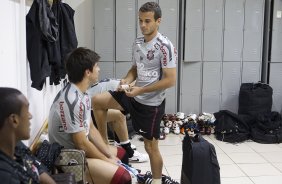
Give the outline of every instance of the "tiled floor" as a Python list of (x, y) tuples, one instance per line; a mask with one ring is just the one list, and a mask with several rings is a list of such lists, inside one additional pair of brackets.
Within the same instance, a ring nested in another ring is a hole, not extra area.
[[(260, 144), (252, 141), (248, 141), (238, 144), (232, 144), (216, 140), (214, 135), (206, 136), (203, 137), (215, 146), (218, 159), (220, 166), (221, 183), (224, 184), (282, 184), (282, 144)], [(180, 181), (182, 158), (182, 143), (183, 135), (168, 134), (165, 140), (160, 140), (159, 145), (163, 157), (164, 163), (163, 173), (170, 176), (175, 180)], [(132, 163), (133, 167), (141, 169), (142, 174), (150, 170), (150, 166), (149, 161), (145, 163)], [(138, 140), (138, 135), (132, 138), (132, 143), (137, 146), (137, 150), (144, 153), (145, 151), (142, 142)]]

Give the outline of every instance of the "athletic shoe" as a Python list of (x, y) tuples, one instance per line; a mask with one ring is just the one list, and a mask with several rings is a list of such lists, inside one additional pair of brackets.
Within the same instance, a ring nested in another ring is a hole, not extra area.
[(137, 162), (140, 163), (145, 162), (149, 160), (149, 158), (148, 154), (144, 154), (137, 151), (134, 151), (134, 153), (133, 157), (129, 158), (129, 161), (133, 162)]
[(152, 175), (150, 171), (147, 171), (146, 174), (138, 174), (137, 176), (137, 180), (139, 184), (151, 184), (152, 182)]
[[(121, 146), (121, 144), (115, 141), (114, 142), (114, 146)], [(134, 150), (138, 149), (137, 148), (135, 145), (131, 144), (131, 148)]]
[(170, 177), (165, 175), (162, 175), (162, 183), (165, 184), (178, 184), (180, 183), (174, 180)]

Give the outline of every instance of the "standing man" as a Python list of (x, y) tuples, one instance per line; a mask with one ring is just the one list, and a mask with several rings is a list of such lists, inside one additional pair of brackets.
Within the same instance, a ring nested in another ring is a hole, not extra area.
[[(139, 26), (144, 36), (136, 39), (133, 46), (133, 57), (132, 66), (125, 77), (121, 80), (120, 84), (119, 91), (110, 92), (97, 95), (93, 98), (94, 109), (94, 113), (98, 126), (105, 126), (107, 109), (116, 109), (123, 110), (131, 114), (134, 129), (141, 134), (144, 138), (145, 149), (149, 156), (152, 173), (152, 178), (148, 178), (147, 183), (151, 179), (153, 184), (160, 184), (162, 181), (162, 172), (163, 162), (158, 145), (158, 141), (160, 134), (160, 125), (161, 119), (165, 111), (165, 90), (175, 85), (176, 79), (177, 51), (167, 37), (164, 36), (157, 31), (161, 22), (161, 10), (158, 4), (154, 2), (146, 2), (139, 10)], [(124, 86), (132, 83), (135, 79), (136, 81), (135, 86)], [(167, 180), (167, 178), (163, 178), (163, 180)]]
[(98, 78), (100, 69), (98, 65), (98, 62), (100, 58), (97, 53), (85, 48), (77, 48), (69, 55), (66, 61), (66, 68), (68, 76), (70, 82), (57, 94), (51, 107), (48, 122), (48, 131), (50, 142), (57, 142), (66, 148), (84, 150), (87, 158), (89, 168), (89, 172), (87, 176), (89, 182), (108, 184), (127, 184), (131, 183), (131, 176), (124, 168), (118, 165), (119, 159), (121, 159), (127, 154), (123, 148), (110, 146), (104, 142), (99, 132), (93, 124), (91, 117), (91, 99), (87, 91), (90, 86), (98, 81)]

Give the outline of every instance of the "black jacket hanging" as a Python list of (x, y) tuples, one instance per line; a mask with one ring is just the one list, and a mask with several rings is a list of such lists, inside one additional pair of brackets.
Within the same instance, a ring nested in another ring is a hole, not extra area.
[(26, 17), (27, 49), (27, 57), (29, 62), (31, 78), (32, 82), (31, 86), (39, 90), (41, 90), (45, 82), (45, 78), (49, 76), (51, 72), (51, 68), (49, 64), (49, 56), (46, 48), (48, 43), (54, 42), (59, 39), (58, 25), (55, 17), (51, 10), (47, 0), (34, 0), (32, 5)]
[(49, 59), (52, 64), (51, 74), (50, 81), (51, 84), (59, 84), (60, 79), (65, 77), (66, 73), (64, 60), (65, 60), (66, 55), (74, 49), (77, 48), (78, 43), (75, 31), (74, 20), (74, 15), (75, 11), (67, 4), (60, 1), (54, 1), (53, 5), (52, 6), (52, 10), (54, 14), (59, 25), (59, 40), (53, 43), (50, 43), (51, 47), (50, 47), (49, 51), (51, 51), (53, 57)]

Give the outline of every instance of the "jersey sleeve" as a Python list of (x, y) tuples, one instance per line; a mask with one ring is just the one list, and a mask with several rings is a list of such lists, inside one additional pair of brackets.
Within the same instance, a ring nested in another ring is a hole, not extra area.
[(175, 68), (177, 63), (177, 51), (176, 49), (171, 42), (167, 42), (169, 43), (164, 43), (161, 45), (160, 52), (161, 52), (160, 56), (161, 60), (161, 64), (162, 68)]

